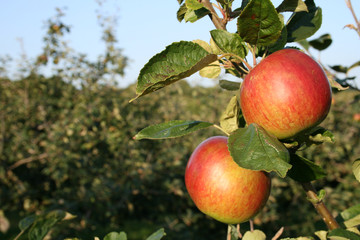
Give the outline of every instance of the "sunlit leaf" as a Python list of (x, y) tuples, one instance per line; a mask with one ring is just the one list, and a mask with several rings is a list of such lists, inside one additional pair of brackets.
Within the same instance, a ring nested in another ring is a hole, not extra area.
[(220, 118), (220, 124), (221, 128), (225, 130), (228, 133), (230, 133), (234, 131), (239, 128), (239, 121), (240, 105), (238, 101), (237, 96), (233, 96), (229, 102), (225, 110), (222, 114)]
[(285, 0), (275, 9), (279, 12), (299, 12), (303, 11), (308, 12), (308, 9), (306, 5), (303, 0)]
[(360, 158), (358, 159), (357, 159), (353, 162), (352, 166), (352, 170), (356, 179), (360, 182)]
[(205, 41), (198, 39), (192, 41), (192, 42), (196, 43), (206, 50), (207, 52), (212, 53), (213, 53), (210, 44), (209, 44)]
[(265, 233), (259, 230), (254, 230), (252, 231), (247, 231), (244, 235), (242, 239), (243, 240), (266, 240), (266, 236)]
[(151, 58), (148, 63), (144, 66), (140, 72), (136, 89), (137, 96), (130, 101), (133, 101), (139, 97), (158, 90), (179, 80), (189, 76), (211, 63), (217, 60), (217, 55), (209, 53), (199, 45), (195, 43), (186, 41), (180, 41), (182, 42), (171, 43), (165, 50)]
[(225, 53), (229, 53), (234, 54), (244, 59), (247, 54), (247, 49), (243, 40), (238, 34), (234, 33), (230, 33), (224, 30), (223, 30), (215, 29), (217, 30), (212, 30), (210, 33), (212, 38), (218, 47)]
[(163, 238), (166, 234), (163, 228), (162, 228), (158, 230), (151, 235), (147, 238), (145, 239), (148, 240), (159, 240)]
[(327, 129), (326, 129), (322, 127), (318, 126), (314, 128), (307, 134), (309, 134), (309, 138), (307, 142), (308, 145), (315, 144), (319, 144), (327, 142), (329, 143), (333, 143), (335, 142), (335, 138), (332, 132)]
[(318, 231), (316, 231), (315, 234), (320, 240), (327, 240), (327, 233), (329, 232), (322, 230)]
[(340, 214), (344, 225), (348, 228), (354, 227), (360, 225), (360, 204), (353, 206), (341, 212)]
[(202, 18), (210, 13), (209, 10), (204, 7), (196, 10), (191, 9), (187, 9), (186, 14), (185, 12), (184, 18), (185, 22), (189, 22), (193, 23)]
[(199, 121), (174, 120), (167, 122), (150, 126), (143, 129), (138, 133), (134, 137), (135, 140), (148, 139), (162, 139), (180, 137), (198, 130), (212, 126), (213, 124), (211, 123)]
[(127, 240), (127, 236), (125, 232), (121, 232), (119, 233), (115, 232), (111, 232), (107, 234), (104, 238), (104, 240)]
[(277, 41), (281, 34), (282, 27), (282, 23), (276, 10), (270, 0), (251, 0), (246, 6), (240, 15), (237, 24), (239, 33), (243, 40), (251, 44), (256, 45), (263, 46), (267, 46)]
[(182, 4), (179, 8), (177, 12), (177, 18), (180, 23), (182, 20), (184, 20), (185, 15), (187, 11), (187, 8), (185, 4)]
[(203, 68), (199, 71), (200, 76), (203, 77), (213, 79), (217, 78), (220, 74), (221, 73), (221, 69), (219, 61), (216, 61)]
[(254, 170), (262, 170), (268, 172), (275, 171), (280, 177), (284, 178), (291, 167), (290, 160), (290, 156), (288, 151), (282, 143), (275, 137), (269, 134), (261, 127), (255, 124), (251, 124), (247, 127), (238, 129), (231, 134), (229, 138), (228, 145), (230, 153), (236, 163), (241, 167)]
[(186, 7), (189, 9), (196, 10), (201, 9), (199, 8), (203, 8), (203, 5), (197, 0), (185, 0)]

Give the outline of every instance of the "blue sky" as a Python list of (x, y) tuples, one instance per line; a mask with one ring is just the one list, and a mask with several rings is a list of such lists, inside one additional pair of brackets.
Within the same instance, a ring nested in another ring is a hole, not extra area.
[[(35, 58), (41, 51), (42, 41), (45, 31), (45, 21), (56, 14), (55, 7), (66, 8), (64, 22), (72, 26), (68, 44), (78, 52), (86, 53), (90, 58), (94, 58), (103, 52), (104, 46), (101, 40), (101, 29), (98, 24), (96, 11), (99, 7), (95, 0), (12, 0), (14, 1), (4, 0), (0, 2), (0, 56), (9, 55), (16, 59), (20, 57), (22, 51), (18, 39), (22, 39), (24, 51), (29, 58)], [(176, 18), (176, 12), (179, 6), (177, 0), (135, 0), (131, 1), (119, 0), (106, 0), (101, 11), (111, 15), (117, 14), (118, 18), (117, 32), (118, 46), (123, 49), (123, 54), (131, 59), (125, 77), (121, 79), (120, 86), (125, 86), (136, 81), (139, 72), (142, 67), (152, 56), (161, 51), (168, 45), (175, 41), (200, 39), (209, 41), (209, 31), (214, 28), (208, 18), (204, 18), (195, 23), (179, 23)], [(316, 38), (326, 33), (331, 34), (333, 41), (332, 45), (320, 54), (321, 60), (324, 64), (331, 65), (341, 64), (347, 66), (360, 60), (360, 39), (354, 30), (343, 27), (347, 24), (354, 23), (352, 16), (346, 5), (344, 0), (319, 0), (315, 3), (323, 9), (323, 24), (319, 31), (310, 39)], [(360, 0), (352, 0), (353, 6), (360, 18)], [(235, 31), (236, 21), (229, 23), (228, 31)], [(195, 76), (192, 81), (199, 83), (205, 80)], [(360, 77), (359, 68), (350, 73)], [(279, 4), (281, 0), (273, 0), (275, 7)], [(235, 8), (239, 5), (241, 1), (235, 1)], [(318, 58), (317, 51), (312, 53)]]

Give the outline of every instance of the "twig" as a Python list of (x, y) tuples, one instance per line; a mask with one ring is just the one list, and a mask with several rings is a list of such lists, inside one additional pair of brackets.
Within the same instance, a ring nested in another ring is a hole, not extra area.
[(317, 211), (322, 217), (323, 220), (326, 224), (329, 230), (340, 228), (339, 224), (337, 222), (325, 205), (321, 198), (320, 200), (314, 187), (310, 182), (305, 182), (307, 183), (301, 183), (303, 188), (305, 191), (309, 200), (313, 205)]
[(360, 38), (360, 22), (357, 18), (354, 10), (352, 6), (351, 0), (345, 0), (347, 6), (351, 12), (355, 21), (356, 25), (357, 25), (356, 29), (355, 29), (359, 36)]
[(8, 170), (12, 170), (24, 164), (29, 163), (33, 161), (40, 160), (45, 158), (49, 156), (48, 155), (47, 153), (43, 153), (37, 156), (33, 156), (26, 158), (20, 160), (16, 162), (8, 168)]
[(213, 6), (209, 0), (202, 0), (201, 2), (210, 12), (209, 16), (211, 20), (217, 29), (227, 30), (226, 29), (226, 25), (222, 20), (217, 14)]
[(277, 240), (282, 234), (284, 230), (284, 227), (281, 227), (277, 233), (276, 233), (272, 239), (273, 240)]

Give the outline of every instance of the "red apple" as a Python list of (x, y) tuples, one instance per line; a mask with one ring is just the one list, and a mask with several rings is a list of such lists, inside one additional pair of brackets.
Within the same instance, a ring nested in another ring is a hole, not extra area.
[(242, 168), (235, 163), (228, 150), (227, 143), (227, 137), (219, 136), (215, 136), (203, 141), (195, 150), (192, 154), (186, 166), (185, 179), (186, 187), (190, 196), (199, 210), (217, 220), (224, 223), (231, 224), (235, 224), (247, 221), (258, 213), (266, 203), (270, 193), (271, 181), (269, 174), (261, 171), (255, 171)]
[(328, 114), (331, 104), (332, 94), (330, 85), (326, 75), (320, 65), (309, 56), (301, 51), (293, 49), (283, 49), (268, 56), (255, 66), (245, 78), (242, 84), (240, 92), (240, 101), (242, 112), (247, 124), (256, 123), (280, 139), (290, 138), (315, 126), (322, 122)]
[(360, 113), (355, 113), (353, 116), (353, 120), (358, 121), (356, 122), (360, 122)]

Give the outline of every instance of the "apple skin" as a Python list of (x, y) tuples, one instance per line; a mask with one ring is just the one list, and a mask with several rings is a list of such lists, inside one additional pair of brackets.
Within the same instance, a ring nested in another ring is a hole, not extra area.
[(293, 49), (284, 49), (276, 52), (263, 59), (259, 64), (255, 66), (245, 78), (240, 89), (240, 103), (243, 115), (247, 124), (256, 123), (280, 139), (284, 139), (291, 138), (300, 133), (312, 128), (322, 122), (326, 117), (331, 106), (332, 96), (331, 87), (326, 75), (320, 65), (309, 56), (301, 51)]
[(187, 190), (191, 198), (199, 210), (205, 214), (221, 222), (228, 224), (235, 224), (245, 222), (254, 216), (263, 208), (267, 201), (270, 193), (271, 185), (271, 179), (268, 173), (245, 169), (238, 166), (231, 156), (227, 144), (228, 138), (223, 136), (214, 136), (203, 141), (193, 152), (187, 164), (185, 174), (185, 182)]

